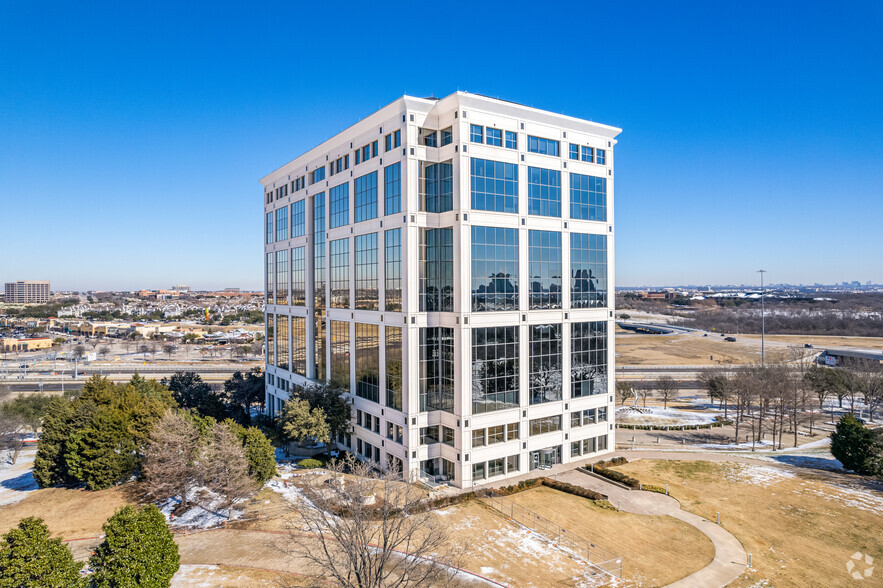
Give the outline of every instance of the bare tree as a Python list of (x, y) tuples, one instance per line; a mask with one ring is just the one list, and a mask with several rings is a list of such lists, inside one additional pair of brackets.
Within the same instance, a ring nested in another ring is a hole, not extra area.
[(646, 407), (647, 399), (652, 396), (653, 390), (653, 384), (650, 382), (641, 382), (635, 385), (635, 389), (642, 402), (644, 408)]
[(619, 400), (621, 405), (624, 405), (626, 401), (636, 396), (633, 384), (630, 382), (621, 380), (616, 382), (616, 386), (615, 387), (617, 399)]
[(15, 464), (21, 451), (24, 446), (24, 435), (29, 426), (21, 416), (4, 412), (0, 412), (0, 449), (12, 451), (11, 463)]
[(138, 350), (144, 357), (146, 360), (146, 355), (150, 350), (150, 349), (147, 344), (143, 344), (139, 345)]
[(110, 351), (110, 347), (106, 345), (102, 345), (98, 350), (98, 353), (104, 358)]
[(655, 389), (659, 394), (664, 403), (664, 408), (667, 408), (667, 401), (676, 400), (678, 388), (677, 382), (671, 376), (662, 376), (655, 381)]
[(169, 358), (171, 358), (171, 357), (174, 352), (176, 348), (175, 345), (166, 343), (168, 344), (163, 345), (163, 352), (166, 353)]
[(342, 586), (364, 588), (443, 585), (452, 582), (456, 566), (466, 547), (453, 547), (447, 526), (429, 511), (424, 492), (410, 484), (400, 481), (398, 473), (376, 474), (372, 463), (362, 463), (349, 454), (344, 460), (331, 463), (326, 469), (333, 475), (331, 484), (308, 481), (303, 489), (304, 501), (294, 506), (294, 514), (289, 521), (291, 542), (283, 549), (308, 561)]
[(876, 361), (857, 359), (847, 363), (845, 367), (851, 374), (852, 385), (850, 389), (856, 389), (860, 391), (864, 403), (869, 412), (868, 417), (869, 422), (874, 422), (874, 413), (883, 401), (883, 365)]
[(212, 437), (201, 458), (199, 474), (204, 484), (224, 498), (226, 506), (230, 507), (236, 501), (252, 495), (257, 489), (257, 484), (248, 474), (248, 463), (243, 446), (235, 434), (226, 424), (216, 423), (212, 429)]
[(144, 458), (142, 466), (144, 475), (144, 487), (148, 494), (159, 500), (177, 495), (181, 496), (181, 507), (186, 506), (188, 492), (197, 484), (196, 465), (200, 450), (199, 432), (194, 422), (170, 409), (163, 416), (152, 428), (149, 441), (144, 451)]
[(78, 359), (82, 359), (85, 355), (86, 350), (84, 344), (79, 344), (74, 347), (73, 352), (74, 358)]

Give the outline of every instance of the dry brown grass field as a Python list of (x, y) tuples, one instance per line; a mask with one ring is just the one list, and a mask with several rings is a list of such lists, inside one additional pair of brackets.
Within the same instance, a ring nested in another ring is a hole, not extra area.
[(690, 525), (666, 515), (646, 516), (597, 508), (588, 500), (552, 489), (541, 487), (516, 494), (510, 497), (512, 501), (607, 549), (615, 551), (623, 560), (624, 586), (661, 586), (682, 578), (708, 565), (714, 557), (714, 549), (711, 540)]
[[(865, 349), (876, 349), (883, 350), (883, 338), (875, 337), (855, 337), (833, 336), (793, 335), (766, 335), (767, 342), (773, 342), (802, 347), (806, 343), (812, 344), (816, 347), (851, 347)], [(741, 335), (739, 336), (759, 342), (762, 337), (759, 335)]]
[[(863, 487), (868, 481), (860, 477), (807, 470), (782, 469), (759, 462), (755, 465), (722, 462), (637, 460), (616, 468), (649, 484), (668, 484), (672, 495), (679, 500), (683, 509), (713, 520), (720, 511), (722, 524), (739, 539), (753, 558), (753, 567), (730, 586), (825, 587), (858, 585), (846, 572), (846, 562), (857, 550), (878, 559), (883, 554), (883, 492)], [(877, 577), (874, 582), (863, 584), (880, 586), (882, 582)]]

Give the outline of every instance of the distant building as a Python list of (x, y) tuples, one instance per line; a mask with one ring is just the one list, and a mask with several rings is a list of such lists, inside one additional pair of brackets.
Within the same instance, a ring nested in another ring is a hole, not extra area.
[(52, 345), (52, 339), (45, 337), (35, 337), (31, 338), (0, 338), (0, 349), (5, 352), (32, 351), (42, 349), (49, 349)]
[(18, 281), (5, 284), (5, 295), (4, 299), (6, 303), (16, 303), (20, 304), (29, 303), (45, 303), (49, 301), (50, 295), (50, 281)]
[(179, 292), (188, 293), (191, 291), (191, 287), (188, 285), (175, 285), (170, 288), (170, 289), (175, 292)]
[(240, 288), (226, 288), (225, 287), (224, 292), (229, 293), (237, 293), (241, 292)]
[(638, 293), (642, 298), (646, 299), (665, 300), (674, 299), (678, 296), (676, 292), (660, 291), (651, 291), (647, 292)]

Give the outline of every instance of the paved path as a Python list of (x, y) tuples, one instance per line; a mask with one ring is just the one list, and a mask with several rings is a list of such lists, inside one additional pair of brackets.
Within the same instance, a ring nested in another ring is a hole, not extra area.
[(747, 554), (738, 539), (722, 527), (697, 515), (681, 510), (679, 502), (670, 496), (652, 492), (628, 490), (599, 478), (573, 470), (557, 475), (557, 479), (593, 490), (607, 495), (611, 504), (618, 506), (624, 511), (641, 515), (667, 515), (678, 519), (696, 528), (710, 539), (715, 549), (715, 557), (709, 565), (683, 579), (669, 585), (678, 588), (724, 586), (734, 580), (747, 569)]

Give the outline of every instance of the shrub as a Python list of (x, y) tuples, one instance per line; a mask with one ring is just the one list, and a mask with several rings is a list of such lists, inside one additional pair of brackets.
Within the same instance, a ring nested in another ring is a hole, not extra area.
[(316, 459), (309, 458), (301, 460), (297, 465), (301, 468), (306, 469), (311, 469), (323, 467), (322, 462)]
[(583, 487), (552, 479), (546, 478), (540, 478), (542, 485), (567, 493), (589, 499), (595, 501), (602, 500), (606, 500), (606, 496)]
[(69, 548), (57, 538), (51, 540), (47, 527), (41, 518), (29, 517), (20, 521), (17, 527), (4, 534), (0, 554), (0, 587), (61, 587), (82, 586), (80, 571), (83, 563), (75, 562)]
[(641, 486), (642, 490), (646, 491), (655, 492), (663, 494), (667, 494), (665, 488), (655, 485), (651, 485), (645, 484)]

